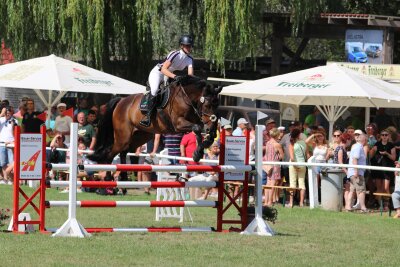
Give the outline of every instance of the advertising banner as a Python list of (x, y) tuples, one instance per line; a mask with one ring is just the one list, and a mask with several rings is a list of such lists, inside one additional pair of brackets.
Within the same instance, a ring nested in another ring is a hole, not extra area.
[(42, 134), (21, 134), (20, 139), (20, 179), (39, 180), (42, 178), (42, 161), (43, 155), (42, 146), (43, 138)]
[[(246, 136), (226, 136), (225, 143), (225, 165), (244, 165), (246, 156)], [(241, 181), (245, 179), (245, 172), (237, 173), (225, 172), (224, 177), (225, 180), (230, 180)]]
[(327, 62), (327, 65), (334, 64), (345, 67), (364, 74), (365, 75), (371, 76), (379, 79), (386, 80), (400, 80), (400, 65), (388, 64), (359, 64), (355, 63), (337, 62)]
[(383, 37), (384, 33), (383, 30), (365, 30), (350, 29), (346, 30), (345, 45), (346, 57), (348, 62), (359, 63), (366, 63), (383, 64)]

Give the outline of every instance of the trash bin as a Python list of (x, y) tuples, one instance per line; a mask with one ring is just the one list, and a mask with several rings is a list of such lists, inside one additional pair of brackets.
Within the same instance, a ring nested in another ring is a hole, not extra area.
[(321, 205), (323, 209), (328, 210), (337, 211), (341, 211), (343, 206), (343, 178), (346, 176), (342, 169), (334, 168), (329, 168), (321, 171)]

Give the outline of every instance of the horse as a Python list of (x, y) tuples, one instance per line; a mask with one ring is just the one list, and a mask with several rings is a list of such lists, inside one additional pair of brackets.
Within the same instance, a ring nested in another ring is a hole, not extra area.
[[(170, 89), (170, 96), (168, 102), (163, 109), (159, 109), (153, 113), (150, 127), (145, 127), (139, 124), (143, 116), (139, 107), (143, 94), (136, 94), (128, 96), (124, 98), (117, 98), (111, 99), (107, 105), (106, 113), (99, 123), (98, 132), (96, 136), (96, 143), (93, 154), (88, 157), (100, 164), (110, 164), (116, 155), (120, 153), (121, 164), (126, 163), (126, 154), (130, 151), (135, 151), (140, 146), (152, 139), (155, 133), (163, 134), (174, 133), (186, 133), (192, 131), (193, 125), (199, 125), (200, 131), (195, 132), (198, 145), (197, 149), (193, 155), (193, 159), (198, 162), (203, 156), (204, 152), (204, 148), (208, 148), (213, 142), (216, 136), (217, 124), (217, 111), (219, 103), (218, 95), (221, 91), (222, 87), (216, 88), (198, 77), (186, 75), (178, 82), (173, 82), (169, 85)], [(203, 141), (201, 131), (206, 126), (208, 133)], [(126, 180), (126, 173), (125, 173), (121, 180)]]

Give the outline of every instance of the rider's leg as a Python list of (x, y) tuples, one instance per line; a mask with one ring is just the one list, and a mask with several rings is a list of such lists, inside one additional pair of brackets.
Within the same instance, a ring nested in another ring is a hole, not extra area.
[(147, 107), (147, 111), (145, 116), (140, 123), (142, 125), (146, 127), (150, 125), (151, 121), (151, 117), (153, 110), (155, 106), (155, 97), (157, 93), (160, 83), (161, 82), (163, 78), (163, 74), (157, 69), (159, 68), (153, 68), (153, 69), (150, 73), (148, 78), (150, 87), (150, 94), (148, 97)]

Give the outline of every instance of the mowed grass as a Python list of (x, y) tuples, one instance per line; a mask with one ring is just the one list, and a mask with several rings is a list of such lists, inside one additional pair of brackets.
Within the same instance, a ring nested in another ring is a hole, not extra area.
[[(278, 206), (279, 215), (277, 223), (271, 227), (278, 233), (273, 237), (245, 236), (235, 233), (108, 233), (96, 234), (87, 239), (71, 238), (54, 238), (49, 235), (37, 233), (22, 235), (0, 232), (0, 266), (134, 266), (140, 265), (155, 266), (312, 266), (398, 266), (400, 246), (400, 221), (389, 218), (387, 212), (381, 217), (378, 213), (366, 214), (330, 212), (319, 209), (297, 208), (289, 209)], [(139, 227), (162, 226), (181, 226), (176, 219), (165, 219), (161, 222), (155, 222), (155, 208), (78, 209), (77, 220), (86, 227)], [(190, 223), (187, 217), (182, 226), (216, 226), (216, 210), (209, 208), (189, 208), (195, 223)], [(153, 190), (151, 196), (145, 196), (141, 191), (130, 191), (128, 196), (105, 197), (90, 193), (79, 194), (77, 199), (140, 200), (151, 200), (155, 198)], [(51, 208), (46, 211), (46, 227), (60, 227), (67, 218), (67, 208)], [(12, 208), (12, 191), (10, 186), (0, 186), (0, 208)], [(46, 198), (53, 200), (67, 200), (69, 194), (60, 194), (56, 189), (48, 189)], [(24, 187), (25, 192), (32, 192), (29, 188)], [(232, 218), (237, 213), (231, 211)]]

